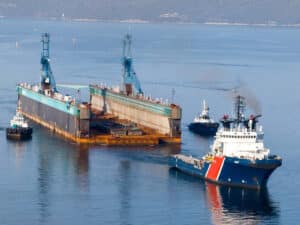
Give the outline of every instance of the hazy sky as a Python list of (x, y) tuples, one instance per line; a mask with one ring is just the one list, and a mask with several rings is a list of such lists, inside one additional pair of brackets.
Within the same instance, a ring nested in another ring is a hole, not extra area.
[(47, 18), (51, 17), (60, 18), (64, 14), (66, 19), (71, 18), (82, 18), (112, 20), (124, 20), (133, 19), (154, 21), (183, 22), (231, 22), (254, 23), (280, 23), (284, 24), (291, 23), (300, 23), (300, 0), (25, 0), (0, 0), (0, 16), (13, 17), (22, 17)]

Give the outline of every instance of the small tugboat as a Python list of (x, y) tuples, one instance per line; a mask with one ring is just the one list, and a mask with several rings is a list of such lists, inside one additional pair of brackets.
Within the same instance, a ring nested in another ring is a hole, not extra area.
[(244, 98), (240, 96), (236, 96), (235, 113), (235, 118), (230, 119), (228, 116), (224, 116), (221, 122), (223, 126), (216, 134), (215, 139), (210, 152), (201, 158), (192, 157), (179, 154), (171, 156), (169, 161), (170, 166), (186, 173), (200, 177), (206, 180), (221, 184), (259, 189), (265, 187), (269, 177), (276, 168), (282, 165), (282, 159), (278, 156), (270, 154), (270, 150), (264, 147), (264, 143), (263, 140), (264, 134), (261, 126), (257, 127), (257, 118), (261, 116), (250, 116), (249, 119), (245, 119), (243, 112), (245, 108)]
[(198, 134), (205, 136), (211, 136), (215, 135), (218, 129), (219, 125), (219, 123), (212, 120), (209, 115), (209, 108), (206, 103), (207, 102), (203, 101), (203, 109), (200, 115), (195, 117), (194, 121), (191, 123), (188, 126), (190, 130)]
[(8, 128), (6, 128), (6, 135), (8, 139), (19, 140), (26, 140), (31, 138), (32, 136), (32, 128), (28, 126), (28, 124), (21, 113), (19, 107), (18, 107), (16, 111), (16, 114), (10, 122), (10, 127)]

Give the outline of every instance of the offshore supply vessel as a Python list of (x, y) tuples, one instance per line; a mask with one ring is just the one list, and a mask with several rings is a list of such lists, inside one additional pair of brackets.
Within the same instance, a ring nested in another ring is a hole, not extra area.
[(255, 116), (251, 115), (248, 120), (244, 118), (245, 101), (242, 96), (237, 96), (235, 106), (235, 118), (229, 118), (228, 116), (224, 116), (221, 122), (223, 126), (216, 134), (214, 142), (209, 153), (201, 158), (191, 157), (180, 154), (174, 155), (170, 157), (170, 165), (175, 168), (186, 173), (197, 176), (216, 183), (237, 186), (247, 187), (259, 189), (264, 187), (273, 171), (282, 164), (282, 159), (278, 156), (270, 154), (270, 150), (264, 147), (263, 139), (264, 135), (262, 128), (257, 126), (257, 118), (261, 115)]
[(44, 126), (69, 139), (78, 143), (89, 143), (111, 145), (154, 145), (162, 143), (181, 143), (181, 110), (180, 106), (145, 97), (142, 91), (140, 84), (132, 66), (131, 47), (131, 36), (126, 34), (123, 45), (123, 84), (121, 88), (113, 88), (102, 85), (90, 85), (90, 103), (84, 102), (78, 102), (74, 97), (60, 93), (57, 89), (55, 81), (50, 64), (50, 35), (46, 33), (42, 35), (41, 74), (41, 82), (37, 85), (25, 83), (21, 83), (17, 85), (18, 99), (21, 113), (28, 118)]
[(189, 129), (193, 132), (204, 136), (210, 136), (215, 135), (218, 129), (219, 125), (220, 124), (211, 119), (209, 115), (209, 108), (204, 99), (203, 104), (203, 109), (200, 115), (196, 116), (193, 122), (188, 125)]

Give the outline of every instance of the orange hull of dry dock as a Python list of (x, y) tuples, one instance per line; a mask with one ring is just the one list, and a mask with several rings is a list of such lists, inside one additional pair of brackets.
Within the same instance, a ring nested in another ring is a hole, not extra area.
[(41, 119), (31, 115), (25, 112), (22, 112), (23, 115), (33, 121), (45, 127), (62, 136), (70, 140), (80, 144), (90, 144), (113, 145), (135, 146), (140, 145), (156, 145), (164, 143), (175, 144), (181, 144), (181, 137), (170, 137), (165, 135), (157, 134), (146, 135), (130, 136), (125, 136), (101, 135), (93, 135), (88, 138), (77, 137), (52, 125)]

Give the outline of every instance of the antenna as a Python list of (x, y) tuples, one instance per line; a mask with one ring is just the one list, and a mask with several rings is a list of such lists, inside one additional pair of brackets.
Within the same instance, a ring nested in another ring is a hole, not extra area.
[(171, 103), (174, 103), (175, 95), (175, 88), (172, 88), (171, 95)]
[(236, 96), (235, 109), (235, 116), (238, 123), (243, 121), (242, 120), (244, 119), (245, 103), (245, 98), (239, 95)]
[(79, 87), (77, 90), (77, 95), (78, 101), (80, 104), (81, 100), (81, 91)]

